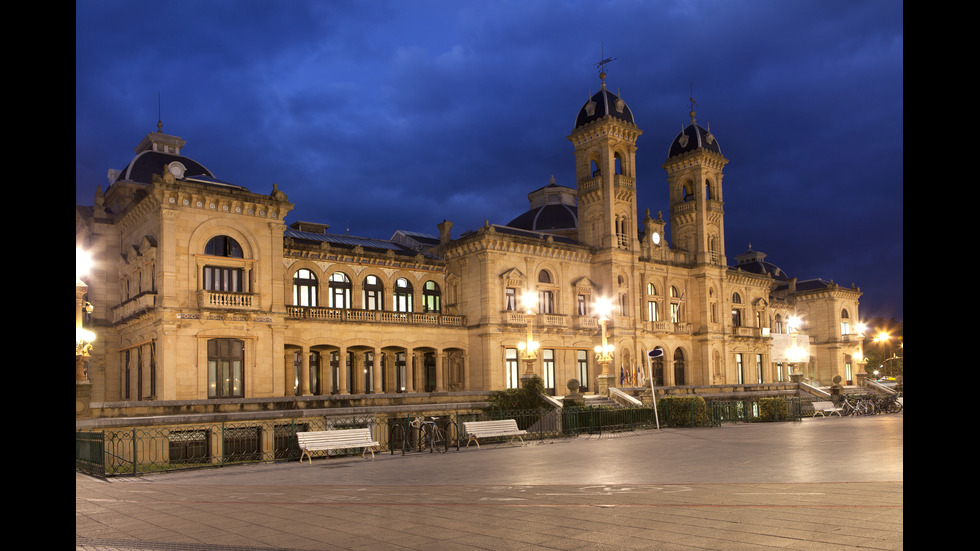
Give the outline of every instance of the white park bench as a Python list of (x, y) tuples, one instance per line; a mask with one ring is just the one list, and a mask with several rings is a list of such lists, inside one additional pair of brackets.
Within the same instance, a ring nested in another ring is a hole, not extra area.
[(368, 450), (374, 459), (374, 448), (380, 444), (376, 441), (373, 442), (369, 428), (359, 428), (357, 429), (344, 429), (295, 433), (301, 450), (300, 463), (305, 455), (312, 465), (311, 452), (320, 451), (327, 451), (339, 449), (351, 449), (362, 448), (362, 458)]
[(464, 433), (469, 436), (466, 446), (467, 448), (471, 442), (476, 442), (479, 449), (479, 438), (501, 437), (512, 436), (511, 441), (518, 437), (523, 444), (523, 435), (527, 434), (527, 431), (519, 429), (515, 419), (508, 419), (506, 420), (482, 421), (476, 421), (464, 422)]
[(835, 413), (839, 416), (842, 416), (843, 408), (836, 406), (832, 402), (820, 401), (816, 401), (811, 403), (815, 411), (814, 416), (821, 415), (819, 416), (824, 416)]

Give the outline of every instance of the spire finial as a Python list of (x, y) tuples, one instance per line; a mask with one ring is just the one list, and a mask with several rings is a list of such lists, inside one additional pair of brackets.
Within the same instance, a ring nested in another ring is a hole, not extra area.
[(158, 133), (162, 133), (162, 107), (161, 94), (158, 90), (158, 121), (157, 125)]
[(696, 115), (695, 109), (696, 103), (693, 97), (693, 83), (690, 84), (691, 90), (689, 98), (690, 104), (690, 109), (691, 125), (695, 124), (695, 113)]

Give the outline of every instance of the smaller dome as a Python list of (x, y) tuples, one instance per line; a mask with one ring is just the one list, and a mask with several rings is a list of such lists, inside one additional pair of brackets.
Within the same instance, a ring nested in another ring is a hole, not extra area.
[(770, 275), (775, 281), (787, 281), (790, 279), (788, 274), (782, 269), (770, 262), (765, 260), (767, 254), (752, 250), (750, 243), (748, 250), (743, 254), (736, 256), (736, 267), (748, 272), (763, 275)]
[(675, 137), (670, 146), (667, 159), (698, 149), (706, 149), (721, 154), (719, 143), (709, 129), (705, 129), (694, 122), (692, 113), (692, 121), (690, 125), (685, 128)]
[(599, 92), (592, 96), (582, 107), (578, 113), (575, 123), (575, 129), (605, 117), (610, 116), (623, 120), (631, 124), (635, 124), (632, 112), (621, 97), (607, 90), (604, 83)]
[(577, 217), (576, 194), (575, 190), (564, 186), (557, 185), (552, 175), (549, 184), (528, 194), (530, 209), (506, 224), (509, 227), (533, 231), (550, 232), (572, 231), (577, 229)]

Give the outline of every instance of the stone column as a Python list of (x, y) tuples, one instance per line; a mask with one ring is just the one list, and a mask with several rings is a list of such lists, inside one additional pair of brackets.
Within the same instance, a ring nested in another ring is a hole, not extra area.
[(310, 351), (308, 347), (302, 346), (300, 350), (300, 358), (301, 362), (300, 371), (300, 395), (305, 396), (311, 396), (309, 369), (309, 357)]
[(348, 381), (347, 354), (346, 347), (340, 346), (338, 352), (338, 394), (349, 394), (347, 389)]
[(373, 365), (368, 368), (372, 370), (372, 393), (380, 394), (384, 392), (383, 383), (383, 378), (382, 374), (384, 367), (380, 348), (375, 347), (373, 353)]
[(435, 355), (435, 374), (436, 378), (434, 391), (445, 391), (445, 386), (444, 382), (445, 378), (444, 374), (445, 366), (445, 356), (442, 349), (437, 349)]

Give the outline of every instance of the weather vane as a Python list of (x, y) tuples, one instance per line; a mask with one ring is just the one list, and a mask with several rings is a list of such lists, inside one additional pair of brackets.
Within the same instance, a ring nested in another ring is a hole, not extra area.
[[(599, 62), (596, 65), (600, 72), (600, 78), (604, 81), (606, 74), (604, 70), (605, 66), (618, 58), (604, 58)], [(604, 44), (601, 51), (601, 57), (605, 56), (604, 55)]]

